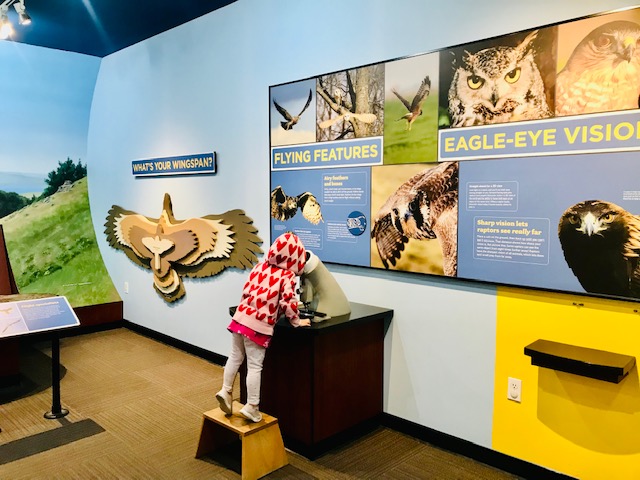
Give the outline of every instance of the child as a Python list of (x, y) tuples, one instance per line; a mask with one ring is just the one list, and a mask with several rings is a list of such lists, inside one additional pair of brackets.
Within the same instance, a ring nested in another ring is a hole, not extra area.
[(261, 422), (262, 416), (259, 410), (261, 374), (264, 357), (274, 331), (274, 327), (280, 315), (284, 315), (294, 327), (310, 325), (310, 320), (300, 320), (298, 312), (298, 301), (295, 291), (297, 277), (302, 273), (306, 262), (306, 251), (300, 239), (294, 233), (286, 233), (279, 236), (270, 247), (265, 259), (253, 268), (244, 286), (241, 301), (236, 310), (228, 329), (232, 334), (232, 346), (230, 355), (224, 369), (223, 386), (216, 396), (222, 410), (227, 414), (232, 414), (232, 387), (239, 368), (246, 355), (248, 372), (246, 377), (247, 403), (240, 411), (241, 415), (254, 422)]

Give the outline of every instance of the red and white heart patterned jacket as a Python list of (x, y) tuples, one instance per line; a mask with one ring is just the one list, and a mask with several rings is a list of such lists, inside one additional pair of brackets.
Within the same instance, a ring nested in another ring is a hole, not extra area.
[(285, 316), (293, 326), (297, 327), (299, 323), (298, 306), (298, 299), (295, 294), (296, 282), (297, 277), (303, 272), (306, 260), (306, 251), (300, 239), (294, 233), (286, 233), (279, 236), (270, 247), (265, 259), (253, 268), (243, 289), (242, 298), (233, 316), (233, 320), (259, 333), (273, 336), (274, 326), (281, 315)]

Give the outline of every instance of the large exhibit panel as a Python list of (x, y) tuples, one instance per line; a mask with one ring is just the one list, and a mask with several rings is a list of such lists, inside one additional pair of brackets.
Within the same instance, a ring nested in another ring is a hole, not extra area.
[(632, 299), (639, 299), (640, 222), (638, 218), (637, 151), (640, 146), (640, 9), (632, 9), (529, 30), (416, 56), (319, 76), (270, 88), (271, 144), (271, 238), (287, 230), (294, 230), (326, 262), (455, 277), (501, 284)]

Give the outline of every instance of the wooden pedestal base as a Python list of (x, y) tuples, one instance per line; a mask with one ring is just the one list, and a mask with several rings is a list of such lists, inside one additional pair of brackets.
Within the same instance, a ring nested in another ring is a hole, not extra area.
[[(257, 423), (250, 422), (238, 414), (226, 415), (219, 407), (203, 413), (203, 423), (196, 455), (196, 459), (206, 455), (236, 440), (240, 439), (242, 447), (241, 462), (241, 474), (242, 480), (253, 480), (264, 476), (288, 464), (288, 461), (277, 419), (262, 412), (263, 419)], [(239, 412), (243, 405), (238, 402), (233, 403), (233, 412)]]

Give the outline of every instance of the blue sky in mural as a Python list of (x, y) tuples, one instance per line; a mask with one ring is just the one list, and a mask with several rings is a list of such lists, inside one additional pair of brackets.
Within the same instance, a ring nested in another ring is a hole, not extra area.
[(2, 87), (2, 107), (3, 121), (0, 130), (0, 190), (22, 193), (40, 193), (45, 186), (44, 181), (49, 171), (57, 169), (58, 162), (71, 158), (75, 163), (79, 160), (86, 165), (87, 135), (89, 118), (93, 93), (101, 59), (96, 57), (4, 41), (0, 41), (0, 83)]

